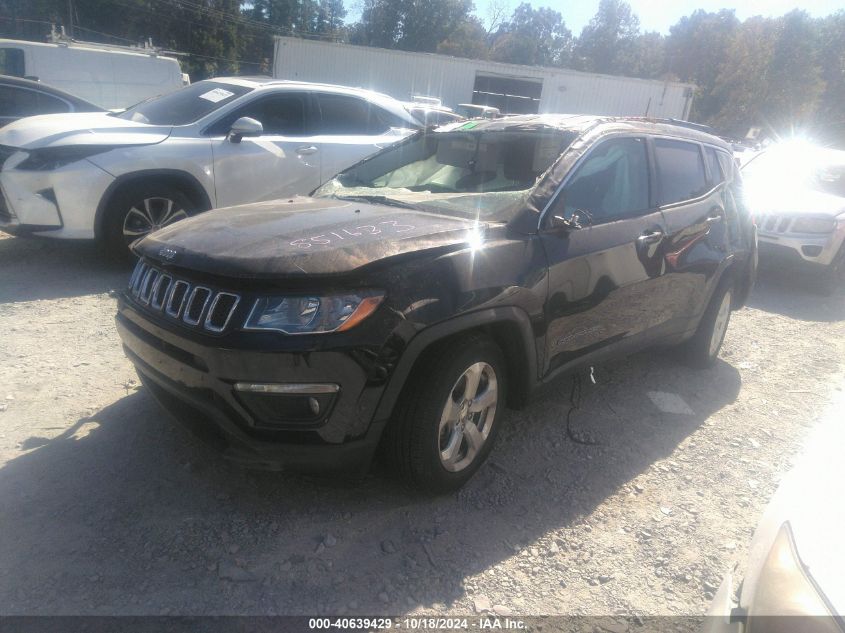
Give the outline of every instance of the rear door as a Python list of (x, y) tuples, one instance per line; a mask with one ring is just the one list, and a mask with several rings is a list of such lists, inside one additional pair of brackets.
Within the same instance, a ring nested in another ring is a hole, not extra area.
[[(228, 114), (209, 128), (205, 135), (210, 136), (214, 158), (214, 175), (217, 203), (219, 207), (292, 196), (297, 194), (306, 195), (320, 184), (321, 157), (315, 148), (315, 139), (312, 134), (313, 124), (310, 95), (305, 92), (287, 91), (260, 97)], [(262, 123), (263, 135), (256, 137), (244, 137), (238, 143), (228, 139), (228, 133), (234, 121), (242, 117), (254, 118)]]
[(325, 92), (315, 92), (318, 119), (316, 126), (317, 135), (313, 139), (313, 148), (321, 154), (321, 182), (325, 182), (348, 167), (368, 156), (392, 144), (406, 135), (407, 123), (380, 107), (356, 96)]
[[(547, 333), (546, 370), (551, 371), (570, 364), (589, 355), (644, 340), (665, 318), (664, 299), (660, 291), (662, 272), (662, 249), (665, 233), (663, 218), (651, 194), (652, 184), (646, 138), (625, 137), (603, 140), (578, 163), (544, 217), (545, 227), (540, 234), (547, 255), (549, 268), (549, 297), (545, 308), (548, 327)], [(568, 230), (551, 227), (555, 216), (571, 221), (576, 217), (582, 228)]]
[[(668, 309), (673, 315), (675, 330), (682, 331), (700, 315), (708, 298), (710, 283), (729, 251), (728, 233), (724, 202), (724, 179), (717, 173), (708, 176), (705, 151), (700, 143), (678, 139), (654, 138), (653, 145), (656, 169), (658, 202), (663, 213), (668, 232), (664, 255), (669, 302)], [(718, 163), (712, 169), (718, 169)]]

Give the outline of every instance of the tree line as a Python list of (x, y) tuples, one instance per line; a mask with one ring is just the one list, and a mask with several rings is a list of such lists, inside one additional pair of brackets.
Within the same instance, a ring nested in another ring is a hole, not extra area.
[(472, 0), (361, 0), (359, 20), (348, 24), (344, 0), (70, 0), (0, 0), (0, 34), (42, 40), (47, 22), (62, 25), (78, 39), (133, 43), (151, 38), (157, 46), (187, 54), (182, 63), (194, 79), (223, 74), (269, 73), (272, 65), (273, 35), (290, 35), (402, 50), (428, 52), (520, 64), (571, 68), (576, 70), (693, 83), (697, 87), (690, 119), (710, 124), (726, 134), (743, 135), (752, 126), (762, 126), (782, 135), (809, 128), (825, 138), (845, 139), (845, 10), (823, 18), (813, 18), (799, 8), (781, 17), (738, 19), (733, 10), (696, 11), (675, 23), (666, 35), (641, 29), (637, 16), (625, 0), (601, 0), (596, 14), (578, 35), (573, 34), (560, 11), (523, 2), (510, 11), (501, 1), (492, 3), (487, 17), (477, 17)]

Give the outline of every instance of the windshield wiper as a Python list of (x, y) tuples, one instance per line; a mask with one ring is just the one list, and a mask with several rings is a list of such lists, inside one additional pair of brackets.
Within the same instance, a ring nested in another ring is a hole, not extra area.
[(398, 200), (394, 198), (390, 198), (383, 195), (340, 195), (334, 194), (332, 197), (343, 200), (362, 201), (372, 203), (409, 209), (418, 209), (415, 205)]

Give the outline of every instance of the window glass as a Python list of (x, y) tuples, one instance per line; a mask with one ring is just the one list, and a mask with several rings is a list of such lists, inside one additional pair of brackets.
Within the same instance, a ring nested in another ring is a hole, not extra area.
[(707, 191), (707, 186), (704, 165), (698, 145), (686, 142), (661, 139), (655, 139), (656, 158), (659, 186), (659, 205), (665, 205), (698, 197)]
[(14, 48), (0, 48), (0, 74), (10, 76), (21, 77), (25, 77), (25, 72), (24, 53), (22, 49)]
[(62, 100), (35, 90), (0, 84), (0, 116), (9, 117), (22, 117), (54, 113), (69, 112), (69, 105)]
[(726, 176), (726, 180), (730, 181), (734, 179), (735, 161), (731, 155), (722, 151), (717, 151), (717, 157), (722, 169), (722, 173)]
[(379, 153), (343, 172), (316, 191), (315, 197), (375, 197), (381, 200), (387, 199), (423, 209), (428, 212), (477, 219), (505, 221), (524, 208), (539, 179), (574, 139), (575, 133), (541, 130), (487, 132), (480, 130), (420, 133)]
[(250, 87), (213, 81), (203, 81), (187, 87), (142, 102), (117, 115), (118, 117), (141, 123), (156, 125), (185, 125), (195, 122), (252, 90)]
[(307, 95), (303, 93), (285, 93), (259, 99), (227, 115), (209, 130), (210, 135), (224, 135), (228, 133), (232, 125), (238, 118), (247, 117), (255, 119), (262, 123), (264, 134), (268, 134), (292, 136), (303, 135), (305, 131), (305, 118)]
[(649, 209), (649, 176), (645, 140), (637, 138), (627, 138), (607, 141), (596, 147), (579, 167), (563, 191), (564, 217), (570, 219), (577, 212), (582, 222), (597, 223), (624, 217)]
[(710, 182), (711, 186), (715, 186), (725, 181), (725, 174), (718, 158), (716, 150), (710, 147), (705, 147), (705, 154), (710, 174)]
[(322, 118), (319, 133), (330, 135), (367, 135), (380, 134), (388, 131), (392, 127), (408, 127), (405, 122), (380, 108), (360, 98), (343, 95), (326, 93), (317, 95)]

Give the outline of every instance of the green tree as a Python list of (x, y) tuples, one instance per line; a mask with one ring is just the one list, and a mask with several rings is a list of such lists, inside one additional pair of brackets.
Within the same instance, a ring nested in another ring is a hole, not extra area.
[(637, 36), (626, 45), (627, 53), (618, 58), (616, 64), (616, 71), (627, 76), (646, 78), (662, 78), (667, 76), (666, 59), (666, 38), (658, 32), (647, 32)]
[(352, 30), (350, 38), (352, 43), (413, 51), (432, 52), (436, 51), (439, 43), (451, 39), (454, 35), (466, 22), (474, 8), (471, 0), (431, 0), (424, 2), (420, 0), (366, 0), (361, 20)]
[(769, 124), (777, 129), (806, 127), (812, 120), (825, 86), (817, 59), (817, 25), (804, 11), (794, 10), (778, 20), (777, 33), (767, 75), (767, 87), (766, 98), (761, 109)]
[(720, 102), (713, 97), (717, 78), (724, 64), (728, 63), (728, 53), (740, 27), (740, 23), (733, 10), (722, 10), (716, 13), (697, 10), (689, 16), (683, 17), (670, 29), (670, 33), (666, 40), (666, 60), (668, 73), (681, 81), (694, 83), (696, 87), (691, 118), (695, 120), (709, 120), (717, 114), (720, 108)]
[(336, 34), (341, 32), (344, 27), (344, 22), (347, 12), (343, 4), (343, 0), (318, 0), (314, 22), (312, 25), (311, 31), (318, 34)]
[(529, 3), (522, 3), (514, 11), (509, 21), (503, 22), (492, 37), (490, 56), (494, 60), (520, 64), (550, 66), (567, 64), (571, 56), (572, 42), (571, 32), (567, 28), (560, 13), (548, 8), (533, 9)]
[(817, 59), (825, 89), (821, 96), (816, 117), (817, 123), (817, 136), (828, 142), (837, 142), (845, 148), (845, 75), (845, 10), (818, 21)]
[(772, 20), (757, 16), (745, 21), (730, 40), (725, 60), (720, 67), (711, 96), (719, 107), (705, 120), (719, 129), (742, 137), (751, 126), (761, 125), (764, 118), (763, 108), (768, 90), (768, 74), (777, 36), (777, 24)]
[(488, 56), (487, 33), (480, 20), (473, 16), (470, 16), (457, 27), (452, 35), (438, 44), (436, 52), (441, 54), (476, 59), (484, 59)]
[(601, 0), (597, 13), (583, 30), (575, 45), (575, 63), (578, 68), (593, 72), (613, 74), (630, 63), (629, 59), (634, 53), (636, 39), (639, 34), (639, 20), (625, 0)]

